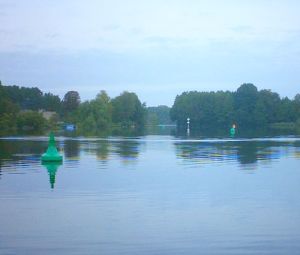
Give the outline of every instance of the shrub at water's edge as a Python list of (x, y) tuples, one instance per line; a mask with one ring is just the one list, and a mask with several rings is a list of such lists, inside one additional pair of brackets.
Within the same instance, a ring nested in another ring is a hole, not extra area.
[(72, 114), (72, 121), (76, 124), (77, 128), (76, 132), (78, 135), (99, 136), (103, 135), (128, 133), (140, 131), (144, 129), (146, 115), (145, 106), (140, 101), (135, 93), (124, 92), (119, 96), (111, 100), (105, 91), (101, 91), (94, 100), (86, 101), (79, 105), (78, 109)]

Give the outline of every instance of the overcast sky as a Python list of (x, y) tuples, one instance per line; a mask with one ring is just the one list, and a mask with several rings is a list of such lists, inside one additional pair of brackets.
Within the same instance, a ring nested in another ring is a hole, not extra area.
[(209, 91), (226, 90), (235, 91), (242, 83), (251, 82), (260, 89), (266, 88), (292, 99), (300, 90), (300, 1), (296, 0), (218, 0), (106, 0), (0, 0), (0, 79), (4, 85), (37, 86), (44, 92), (49, 91), (62, 97), (68, 90), (77, 90), (83, 100), (93, 99), (100, 90), (106, 90), (112, 98), (125, 90), (135, 92), (143, 102), (150, 106), (165, 104), (172, 106), (176, 95), (188, 90)]

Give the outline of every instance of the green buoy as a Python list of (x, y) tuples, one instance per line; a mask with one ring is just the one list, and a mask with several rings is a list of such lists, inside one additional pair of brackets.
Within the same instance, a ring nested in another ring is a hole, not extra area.
[(60, 155), (56, 148), (55, 141), (55, 139), (53, 133), (51, 132), (49, 136), (49, 139), (47, 151), (41, 156), (42, 162), (61, 162), (63, 158), (62, 159), (62, 155)]
[(233, 137), (235, 136), (236, 129), (235, 131), (236, 126), (234, 123), (232, 127), (230, 130), (230, 136)]

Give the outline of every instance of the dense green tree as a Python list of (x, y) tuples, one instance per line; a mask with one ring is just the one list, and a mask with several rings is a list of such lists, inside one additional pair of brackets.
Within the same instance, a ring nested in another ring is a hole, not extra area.
[(143, 128), (145, 124), (146, 116), (146, 112), (145, 105), (142, 104), (135, 93), (131, 93), (125, 91), (119, 96), (113, 99), (112, 100), (112, 117), (113, 123), (120, 125), (123, 127), (126, 127)]
[(213, 112), (215, 127), (225, 127), (223, 128), (230, 126), (234, 121), (234, 100), (233, 93), (229, 92), (227, 92), (219, 91), (215, 93), (213, 95)]
[(278, 94), (274, 93), (269, 90), (262, 90), (258, 92), (258, 95), (255, 107), (253, 114), (254, 114), (254, 124), (258, 126), (265, 126), (269, 123), (275, 123), (278, 117), (278, 112), (280, 105), (280, 98)]
[(85, 119), (84, 122), (78, 125), (79, 129), (80, 132), (86, 135), (97, 135), (97, 130), (98, 130), (96, 122), (95, 117), (93, 114), (89, 114)]
[(46, 121), (40, 113), (33, 111), (27, 111), (25, 112), (20, 112), (17, 117), (17, 127), (19, 132), (21, 133), (38, 134), (42, 134), (45, 129), (46, 125)]
[(112, 107), (111, 100), (106, 91), (102, 90), (98, 95), (97, 93), (96, 99), (91, 103), (93, 103), (95, 110), (96, 108), (100, 117), (101, 115), (101, 118), (97, 118), (97, 124), (99, 128), (106, 131), (111, 128), (112, 118)]
[(51, 93), (47, 93), (43, 94), (41, 90), (37, 88), (33, 88), (21, 87), (13, 85), (15, 86), (1, 86), (1, 91), (5, 94), (6, 98), (15, 104), (22, 110), (36, 110), (34, 111), (41, 110), (54, 111), (59, 112), (61, 108), (61, 101), (59, 97)]
[(9, 99), (19, 105), (20, 108), (24, 110), (37, 110), (42, 109), (42, 100), (43, 94), (40, 89), (36, 88), (38, 87), (33, 88), (21, 87), (17, 86), (13, 85), (15, 86), (4, 86), (4, 88)]
[(295, 122), (297, 119), (296, 110), (295, 105), (293, 101), (286, 97), (281, 100), (280, 105), (278, 109), (278, 113), (277, 122)]
[(187, 124), (187, 118), (191, 119), (190, 120), (190, 126), (196, 129), (202, 129), (224, 127), (228, 126), (232, 123), (233, 117), (233, 97), (232, 93), (219, 91), (217, 92), (199, 92), (194, 91), (190, 92), (185, 92), (180, 95), (176, 97), (174, 104), (170, 111), (171, 119), (177, 122), (177, 125), (181, 128), (186, 128)]
[(105, 91), (101, 91), (96, 97), (96, 99), (89, 101), (87, 101), (81, 104), (76, 112), (76, 124), (78, 128), (79, 133), (91, 135), (100, 135), (108, 132), (111, 127), (111, 120), (112, 108), (109, 96), (107, 94)]
[(49, 111), (54, 111), (58, 113), (61, 111), (61, 101), (59, 97), (59, 96), (54, 95), (51, 93), (45, 93), (43, 96), (42, 109)]
[(5, 90), (4, 85), (3, 87), (1, 83), (0, 86), (0, 136), (6, 135), (10, 135), (15, 134), (17, 130), (16, 121), (16, 115), (19, 110), (18, 106), (10, 100)]
[(256, 124), (254, 114), (258, 98), (258, 91), (256, 87), (252, 84), (248, 83), (244, 83), (246, 84), (243, 84), (239, 87), (234, 95), (235, 122), (236, 121), (241, 127), (250, 127)]
[(297, 122), (298, 120), (300, 124), (300, 94), (297, 94), (294, 98), (295, 116), (296, 114)]
[(63, 108), (65, 113), (71, 112), (75, 111), (78, 107), (80, 103), (80, 97), (78, 92), (76, 91), (69, 91), (64, 95), (63, 102)]
[(19, 109), (17, 105), (10, 100), (2, 86), (0, 86), (0, 116), (5, 113), (15, 114), (15, 113), (19, 111)]
[(11, 135), (15, 135), (17, 132), (17, 128), (16, 115), (14, 114), (9, 113), (5, 113), (0, 115), (0, 136)]

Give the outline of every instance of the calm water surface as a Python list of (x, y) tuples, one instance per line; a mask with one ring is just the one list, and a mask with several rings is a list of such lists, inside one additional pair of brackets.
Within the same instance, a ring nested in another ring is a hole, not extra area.
[(135, 139), (78, 139), (58, 138), (57, 145), (65, 157), (62, 165), (41, 165), (40, 156), (47, 147), (47, 137), (15, 139), (0, 139), (0, 254), (173, 254), (300, 254), (300, 138), (220, 140), (215, 139), (193, 140), (182, 140), (169, 136), (148, 136)]

